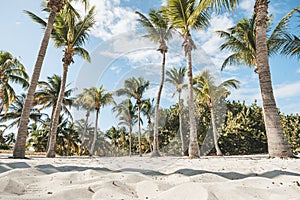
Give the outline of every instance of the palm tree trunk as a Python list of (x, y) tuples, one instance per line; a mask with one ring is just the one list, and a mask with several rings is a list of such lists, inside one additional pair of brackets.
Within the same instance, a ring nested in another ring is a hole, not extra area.
[(216, 150), (217, 156), (221, 156), (223, 155), (221, 150), (218, 144), (218, 138), (217, 131), (216, 122), (214, 109), (214, 105), (213, 102), (210, 108), (211, 116), (212, 125), (213, 133), (214, 145)]
[(81, 139), (80, 155), (80, 156), (82, 155), (82, 153), (84, 146), (82, 145), (84, 145), (87, 129), (88, 121), (90, 113), (90, 110), (87, 110), (86, 114), (86, 118), (84, 124), (83, 131)]
[(30, 84), (28, 89), (26, 98), (24, 104), (22, 113), (18, 129), (18, 132), (16, 141), (15, 146), (13, 152), (13, 158), (25, 158), (26, 139), (28, 134), (28, 124), (30, 113), (31, 108), (33, 103), (34, 95), (38, 82), (39, 79), (42, 66), (45, 56), (53, 26), (54, 21), (57, 10), (51, 9), (48, 20), (44, 35), (42, 40), (37, 59), (35, 64), (33, 73), (32, 75)]
[(138, 136), (139, 150), (139, 156), (141, 157), (142, 156), (141, 145), (141, 129), (140, 114), (140, 105), (138, 105)]
[(92, 145), (90, 151), (90, 156), (93, 156), (94, 154), (96, 142), (97, 140), (98, 132), (97, 128), (98, 130), (98, 121), (99, 113), (99, 109), (96, 109), (96, 115), (95, 124), (94, 133)]
[(182, 121), (182, 112), (181, 108), (182, 110), (181, 105), (181, 92), (178, 92), (178, 98), (179, 114), (179, 130), (181, 142), (181, 155), (184, 156), (185, 156), (185, 144), (182, 127), (183, 122)]
[(268, 0), (257, 0), (254, 8), (256, 15), (255, 24), (256, 22), (256, 50), (257, 64), (263, 105), (263, 111), (266, 130), (268, 141), (268, 151), (270, 157), (288, 157), (293, 155), (291, 149), (283, 135), (282, 127), (273, 93), (270, 70), (268, 59), (268, 49), (266, 41), (266, 26), (268, 10)]
[[(56, 107), (56, 103), (55, 102), (52, 108), (51, 116), (50, 121), (50, 127), (52, 124), (52, 120), (53, 122)], [(49, 148), (50, 139), (51, 127), (50, 129), (50, 133), (49, 131), (47, 135), (48, 137), (46, 149), (46, 153), (47, 152)]]
[(157, 97), (155, 108), (155, 115), (154, 132), (153, 150), (151, 157), (158, 157), (160, 156), (158, 148), (159, 148), (158, 141), (158, 125), (159, 111), (159, 107), (161, 95), (164, 83), (165, 69), (165, 57), (166, 53), (164, 52), (161, 54), (163, 55), (161, 71), (161, 80), (158, 92)]
[(58, 126), (61, 109), (64, 96), (66, 82), (68, 70), (68, 66), (67, 64), (63, 64), (63, 74), (61, 82), (60, 89), (57, 101), (56, 109), (55, 110), (54, 119), (52, 119), (52, 123), (50, 127), (50, 137), (49, 148), (47, 152), (46, 157), (55, 157), (56, 138), (57, 134), (57, 128)]
[(188, 99), (189, 113), (190, 133), (189, 152), (189, 157), (192, 158), (199, 158), (200, 152), (198, 143), (197, 132), (195, 116), (194, 102), (193, 91), (193, 84), (192, 65), (192, 61), (191, 50), (189, 50), (187, 51), (187, 55), (188, 75)]

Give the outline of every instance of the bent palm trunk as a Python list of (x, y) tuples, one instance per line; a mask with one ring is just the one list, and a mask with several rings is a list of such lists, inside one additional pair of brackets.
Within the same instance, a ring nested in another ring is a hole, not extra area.
[(182, 125), (183, 124), (182, 120), (181, 99), (181, 92), (178, 93), (178, 98), (179, 114), (179, 130), (181, 142), (181, 152), (182, 156), (185, 156), (185, 151), (186, 151), (184, 138), (183, 134), (183, 130)]
[(216, 122), (214, 108), (213, 102), (212, 105), (210, 109), (211, 115), (212, 124), (213, 132), (214, 145), (215, 147), (217, 156), (221, 156), (223, 155), (218, 144), (218, 138), (217, 131)]
[(155, 108), (155, 115), (154, 132), (153, 150), (153, 151), (151, 155), (152, 157), (156, 157), (160, 156), (158, 149), (158, 126), (159, 108), (160, 100), (163, 87), (164, 82), (165, 70), (165, 57), (166, 53), (164, 52), (162, 53), (163, 57), (162, 62), (161, 79), (160, 86), (158, 91), (156, 103)]
[(263, 107), (263, 111), (266, 130), (268, 141), (268, 151), (270, 157), (288, 157), (293, 155), (291, 149), (283, 135), (282, 127), (273, 93), (270, 70), (268, 59), (268, 50), (266, 40), (266, 26), (268, 10), (268, 0), (257, 0), (255, 5), (256, 21), (256, 49), (257, 63), (259, 78)]
[(60, 90), (56, 107), (55, 111), (54, 118), (52, 121), (52, 123), (50, 129), (51, 130), (50, 135), (49, 148), (47, 152), (46, 157), (55, 157), (55, 153), (56, 141), (57, 131), (59, 120), (62, 104), (64, 96), (66, 82), (68, 70), (68, 66), (69, 65), (65, 64), (63, 66), (63, 74), (61, 82)]
[(15, 145), (13, 152), (13, 157), (16, 158), (25, 158), (26, 138), (27, 140), (28, 130), (28, 124), (30, 113), (34, 98), (34, 94), (38, 83), (42, 66), (46, 53), (50, 37), (53, 27), (55, 16), (58, 10), (56, 9), (51, 9), (48, 20), (44, 35), (42, 40), (37, 59), (35, 64), (34, 69), (29, 87), (27, 93), (22, 112), (18, 129), (18, 132)]

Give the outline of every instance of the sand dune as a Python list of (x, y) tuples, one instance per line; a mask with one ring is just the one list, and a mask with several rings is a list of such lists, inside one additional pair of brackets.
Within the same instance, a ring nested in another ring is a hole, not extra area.
[(127, 199), (194, 200), (230, 200), (241, 199), (300, 200), (300, 159), (269, 159), (264, 156), (209, 157), (191, 160), (186, 158), (170, 157), (151, 158), (147, 157), (86, 158), (60, 157), (53, 159), (32, 156), (29, 160), (7, 159), (7, 155), (1, 154), (0, 159), (0, 200), (42, 200), (46, 199), (53, 200), (86, 200)]

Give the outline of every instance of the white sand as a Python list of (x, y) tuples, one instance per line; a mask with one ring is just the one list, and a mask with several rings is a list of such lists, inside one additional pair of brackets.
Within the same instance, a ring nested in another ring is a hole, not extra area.
[(166, 157), (154, 158), (144, 157), (90, 158), (70, 158), (60, 157), (52, 159), (33, 157), (29, 160), (7, 159), (7, 155), (0, 154), (0, 199), (7, 200), (24, 199), (33, 200), (43, 200), (47, 199), (54, 200), (80, 200), (133, 199), (190, 200), (200, 200), (204, 199), (215, 200), (259, 199), (282, 200), (300, 200), (300, 159), (268, 159), (264, 156), (208, 157), (190, 160), (186, 158)]

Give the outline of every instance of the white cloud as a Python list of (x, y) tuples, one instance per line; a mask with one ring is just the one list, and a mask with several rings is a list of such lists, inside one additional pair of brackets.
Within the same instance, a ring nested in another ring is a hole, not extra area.
[(275, 86), (274, 93), (276, 98), (285, 98), (296, 97), (300, 97), (300, 92), (299, 94), (300, 88), (300, 81), (292, 83), (284, 84), (283, 84)]
[(96, 14), (95, 18), (96, 22), (95, 26), (92, 32), (93, 35), (102, 39), (102, 40), (106, 40), (122, 33), (128, 32), (136, 29), (137, 23), (136, 19), (138, 18), (132, 9), (128, 7), (124, 7), (120, 6), (120, 0), (90, 0), (90, 5), (96, 5), (96, 11), (95, 9)]
[(300, 73), (300, 67), (297, 71), (297, 73)]
[(254, 11), (254, 8), (255, 0), (245, 0), (241, 1), (238, 7), (245, 11), (246, 11), (246, 14), (247, 12), (250, 17)]

